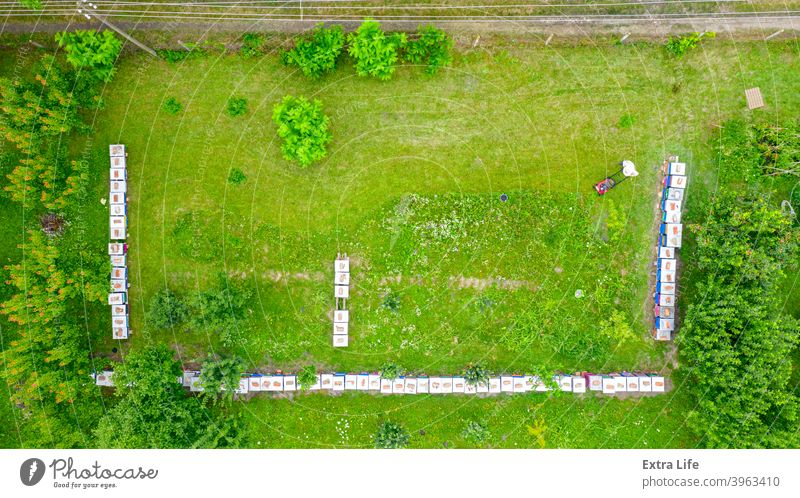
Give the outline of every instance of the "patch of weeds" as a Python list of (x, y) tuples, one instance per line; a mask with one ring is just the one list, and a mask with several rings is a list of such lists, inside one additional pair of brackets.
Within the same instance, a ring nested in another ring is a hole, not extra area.
[(240, 185), (246, 181), (247, 177), (241, 169), (237, 168), (232, 168), (229, 173), (227, 180), (229, 184), (234, 185)]
[(395, 313), (397, 313), (399, 310), (401, 302), (400, 297), (397, 293), (393, 291), (389, 291), (385, 296), (383, 301), (381, 307)]
[(263, 55), (263, 45), (265, 41), (265, 37), (263, 35), (255, 33), (245, 33), (242, 38), (242, 45), (239, 52), (240, 56), (246, 59)]
[(226, 111), (230, 117), (237, 117), (243, 115), (247, 113), (247, 102), (245, 98), (239, 97), (232, 97), (228, 99)]
[(170, 97), (163, 102), (162, 109), (168, 114), (172, 115), (176, 115), (183, 109), (182, 104), (178, 100), (173, 97)]
[(618, 126), (622, 129), (627, 129), (632, 127), (635, 123), (635, 116), (629, 114), (625, 114), (620, 118)]
[(488, 441), (491, 436), (488, 426), (484, 423), (476, 421), (470, 421), (467, 425), (462, 433), (462, 437), (466, 440), (476, 444), (480, 444)]

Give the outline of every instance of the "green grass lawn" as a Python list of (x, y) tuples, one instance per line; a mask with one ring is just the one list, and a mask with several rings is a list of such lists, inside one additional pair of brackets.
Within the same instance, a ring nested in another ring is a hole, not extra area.
[[(789, 44), (710, 43), (679, 62), (666, 58), (663, 48), (644, 45), (618, 46), (538, 47), (506, 40), (493, 46), (459, 50), (453, 65), (432, 78), (419, 68), (401, 67), (390, 83), (358, 78), (348, 64), (316, 83), (280, 65), (275, 54), (245, 61), (234, 55), (207, 57), (172, 66), (137, 53), (123, 57), (114, 81), (105, 91), (106, 108), (97, 115), (91, 145), (97, 203), (86, 214), (98, 242), (108, 233), (99, 199), (106, 194), (107, 144), (121, 142), (128, 145), (132, 339), (121, 344), (124, 351), (153, 341), (171, 344), (186, 364), (195, 364), (211, 353), (243, 356), (250, 370), (295, 369), (308, 364), (335, 370), (375, 370), (389, 360), (417, 373), (453, 373), (480, 359), (493, 371), (524, 371), (538, 365), (566, 370), (669, 369), (675, 366), (671, 347), (649, 340), (649, 265), (654, 236), (657, 166), (668, 153), (680, 154), (690, 167), (689, 204), (700, 215), (704, 198), (719, 187), (707, 140), (724, 119), (746, 116), (743, 89), (760, 85), (768, 105), (763, 114), (780, 118), (799, 108), (797, 48)], [(679, 389), (663, 396), (632, 400), (564, 396), (469, 399), (461, 397), (296, 396), (292, 399), (253, 398), (237, 407), (249, 422), (252, 447), (368, 446), (378, 424), (387, 417), (408, 427), (415, 447), (476, 446), (461, 435), (468, 420), (485, 421), (493, 434), (484, 447), (536, 447), (541, 443), (526, 427), (544, 423), (547, 447), (692, 447), (695, 442), (683, 425), (688, 403)], [(166, 286), (183, 295), (215, 285), (220, 274), (241, 280), (252, 293), (248, 316), (223, 338), (183, 329), (155, 330), (144, 322), (149, 297)], [(282, 159), (271, 115), (272, 106), (288, 93), (321, 99), (334, 135), (327, 159), (304, 170)], [(331, 348), (332, 263), (338, 251), (352, 258), (350, 348)], [(641, 175), (600, 199), (591, 188), (623, 159), (635, 160)], [(636, 337), (622, 343), (601, 333), (603, 319), (613, 311), (623, 312)], [(110, 355), (115, 343), (101, 314), (95, 320), (98, 353)], [(225, 113), (228, 97), (245, 96), (250, 111), (233, 119)], [(184, 104), (178, 116), (162, 112), (161, 105), (170, 96)], [(2, 261), (15, 257), (8, 237), (2, 237)], [(226, 181), (235, 167), (247, 178), (238, 186)], [(3, 216), (15, 207), (3, 201)]]

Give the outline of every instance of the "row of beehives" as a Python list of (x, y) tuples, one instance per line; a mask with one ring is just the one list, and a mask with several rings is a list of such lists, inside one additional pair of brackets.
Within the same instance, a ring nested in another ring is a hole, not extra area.
[(655, 320), (653, 336), (656, 340), (667, 341), (671, 339), (675, 326), (675, 315), (677, 280), (677, 250), (682, 244), (682, 210), (687, 182), (685, 163), (669, 161), (665, 163), (665, 174), (661, 199), (662, 216), (659, 233), (656, 287), (654, 294), (654, 312)]
[(127, 208), (126, 199), (127, 183), (126, 152), (124, 144), (113, 144), (109, 146), (110, 162), (110, 197), (109, 201), (110, 217), (110, 236), (111, 242), (108, 247), (108, 252), (111, 262), (111, 291), (108, 298), (108, 303), (112, 309), (112, 334), (114, 339), (127, 339), (129, 335), (128, 304), (127, 293), (128, 289), (127, 246), (125, 242), (127, 235)]
[(347, 300), (349, 296), (350, 273), (349, 258), (345, 255), (337, 255), (334, 265), (334, 290), (336, 305), (333, 318), (333, 336), (332, 338), (334, 347), (347, 347), (349, 343), (349, 311), (345, 309)]
[[(308, 387), (307, 391), (371, 391), (383, 394), (485, 394), (544, 392), (554, 389), (532, 375), (514, 375), (491, 377), (484, 383), (471, 384), (463, 377), (438, 376), (424, 377), (402, 377), (386, 380), (376, 373), (349, 374), (345, 373), (317, 374), (316, 382)], [(608, 394), (632, 392), (639, 393), (657, 393), (665, 391), (665, 378), (660, 374), (623, 372), (608, 374), (583, 373), (578, 375), (557, 374), (553, 376), (553, 385), (566, 392), (581, 393), (592, 391)], [(271, 375), (250, 374), (241, 378), (236, 392), (240, 394), (259, 392), (292, 392), (301, 390), (296, 375), (275, 374)], [(186, 371), (177, 381), (194, 392), (199, 392), (203, 389), (199, 371)], [(113, 386), (113, 371), (104, 371), (95, 375), (96, 384), (102, 386)]]

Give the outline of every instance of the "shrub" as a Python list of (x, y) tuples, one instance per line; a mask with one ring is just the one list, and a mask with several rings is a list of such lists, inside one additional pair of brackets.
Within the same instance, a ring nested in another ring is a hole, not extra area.
[(621, 344), (632, 341), (636, 339), (636, 335), (631, 327), (627, 317), (624, 312), (617, 310), (612, 310), (610, 318), (601, 321), (600, 326), (601, 334), (616, 342), (617, 344)]
[(468, 365), (464, 373), (464, 377), (467, 383), (471, 385), (483, 384), (488, 386), (489, 376), (489, 371), (480, 363)]
[(232, 97), (228, 99), (226, 111), (229, 116), (233, 117), (237, 117), (243, 115), (247, 112), (247, 102), (245, 98), (239, 97)]
[(240, 56), (246, 59), (259, 56), (263, 54), (263, 49), (262, 49), (265, 39), (263, 35), (255, 33), (245, 33), (242, 38), (242, 45), (239, 52)]
[(401, 377), (404, 373), (404, 369), (398, 365), (392, 362), (388, 362), (382, 366), (381, 371), (381, 377), (387, 379), (395, 379)]
[(64, 32), (56, 34), (55, 38), (59, 46), (65, 49), (67, 61), (76, 69), (85, 70), (93, 77), (104, 82), (110, 82), (115, 72), (114, 64), (122, 48), (122, 42), (110, 31), (99, 32), (95, 31), (77, 30), (73, 32)]
[(170, 290), (167, 288), (155, 293), (150, 300), (147, 312), (147, 324), (159, 329), (164, 329), (179, 326), (185, 322), (189, 315), (189, 310), (185, 302)]
[(168, 97), (164, 102), (162, 106), (163, 110), (167, 113), (171, 115), (177, 115), (182, 109), (182, 104), (178, 100), (173, 97)]
[(399, 311), (400, 306), (401, 302), (400, 297), (396, 292), (389, 291), (384, 297), (381, 307), (395, 313)]
[(678, 58), (682, 58), (686, 53), (697, 46), (703, 38), (711, 38), (715, 37), (715, 32), (707, 32), (705, 33), (694, 33), (674, 38), (670, 37), (666, 45), (666, 48), (669, 53)]
[(246, 181), (246, 176), (242, 170), (238, 168), (232, 168), (229, 173), (227, 182), (233, 185), (240, 185)]
[(435, 74), (442, 67), (449, 65), (452, 61), (452, 52), (453, 41), (444, 31), (432, 26), (418, 29), (418, 37), (414, 40), (408, 42), (405, 55), (405, 60), (415, 64), (425, 64), (427, 74)]
[(462, 433), (463, 438), (474, 443), (479, 444), (486, 442), (491, 436), (491, 434), (486, 424), (476, 421), (470, 421), (467, 425)]
[(200, 382), (203, 388), (202, 395), (204, 398), (209, 399), (214, 403), (221, 401), (231, 401), (234, 393), (239, 385), (239, 381), (244, 371), (244, 361), (239, 358), (235, 357), (216, 360), (210, 357), (202, 364), (200, 378)]
[(756, 145), (762, 160), (762, 169), (765, 174), (772, 176), (791, 175), (800, 177), (800, 121), (789, 121), (781, 126), (769, 124), (757, 125), (754, 130)]
[(713, 198), (704, 224), (689, 226), (696, 238), (694, 261), (701, 275), (693, 295), (702, 296), (702, 301), (689, 305), (678, 342), (686, 371), (689, 391), (696, 399), (695, 409), (688, 416), (689, 425), (708, 447), (735, 448), (792, 447), (800, 443), (796, 429), (800, 404), (793, 387), (791, 358), (797, 354), (799, 323), (783, 311), (785, 296), (780, 294), (780, 284), (785, 276), (785, 269), (796, 264), (800, 233), (780, 210), (772, 207), (761, 197), (738, 197), (728, 192)]
[(384, 449), (395, 449), (404, 448), (409, 444), (410, 436), (407, 431), (398, 424), (393, 422), (385, 421), (379, 428), (374, 438), (375, 448)]
[(241, 286), (241, 282), (230, 279), (221, 274), (219, 283), (217, 287), (204, 291), (195, 292), (190, 299), (192, 311), (190, 322), (192, 329), (209, 333), (220, 334), (224, 345), (231, 346), (239, 342), (246, 327), (246, 305), (251, 296), (250, 292)]
[(345, 37), (341, 26), (334, 26), (327, 28), (320, 24), (307, 36), (298, 40), (294, 48), (283, 53), (281, 59), (284, 64), (298, 67), (305, 76), (314, 79), (318, 78), (327, 72), (333, 71), (344, 46)]
[(332, 137), (328, 129), (329, 123), (329, 118), (323, 114), (321, 101), (315, 100), (311, 102), (302, 97), (286, 96), (280, 103), (276, 104), (273, 110), (273, 120), (278, 127), (278, 134), (284, 141), (281, 149), (285, 159), (298, 162), (303, 167), (307, 167), (312, 163), (326, 157), (326, 145)]
[(189, 44), (189, 50), (183, 49), (157, 49), (156, 51), (157, 55), (167, 62), (170, 63), (175, 63), (187, 60), (201, 57), (207, 55), (207, 53), (205, 49), (195, 44)]
[(628, 114), (624, 114), (620, 119), (618, 124), (619, 128), (626, 129), (631, 128), (635, 123), (635, 116)]
[(382, 80), (389, 80), (395, 71), (395, 65), (399, 58), (398, 54), (400, 50), (406, 43), (406, 38), (404, 34), (385, 35), (378, 22), (369, 19), (364, 21), (356, 31), (348, 35), (349, 48), (348, 52), (355, 60), (356, 71), (359, 76), (372, 76)]
[(317, 377), (316, 366), (310, 365), (305, 367), (298, 373), (297, 378), (297, 382), (301, 390), (306, 391), (313, 385), (317, 382)]

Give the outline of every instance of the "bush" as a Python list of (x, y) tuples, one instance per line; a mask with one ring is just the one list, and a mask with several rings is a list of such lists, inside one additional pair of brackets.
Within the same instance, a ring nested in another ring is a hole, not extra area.
[(384, 449), (395, 449), (404, 448), (408, 445), (410, 438), (408, 432), (399, 425), (393, 422), (385, 421), (379, 428), (374, 438), (375, 448)]
[(705, 33), (695, 33), (675, 38), (670, 37), (666, 45), (666, 48), (669, 53), (678, 58), (682, 58), (686, 53), (697, 46), (703, 38), (711, 38), (715, 37), (715, 32), (707, 32)]
[(615, 342), (619, 345), (636, 340), (636, 335), (633, 330), (625, 313), (618, 310), (612, 310), (610, 318), (601, 321), (600, 326), (601, 334)]
[(281, 149), (285, 159), (298, 162), (302, 167), (306, 167), (326, 156), (326, 144), (333, 138), (328, 130), (329, 118), (323, 114), (321, 101), (315, 100), (311, 102), (302, 97), (286, 96), (280, 103), (276, 104), (273, 110), (273, 120), (278, 127), (278, 134), (284, 141)]
[(229, 173), (227, 182), (233, 185), (240, 185), (246, 181), (246, 176), (242, 170), (238, 168), (232, 168)]
[(475, 385), (480, 384), (488, 385), (489, 377), (489, 371), (480, 363), (472, 365), (468, 365), (464, 373), (464, 377), (467, 383), (471, 385)]
[(189, 314), (189, 309), (185, 302), (171, 291), (168, 287), (158, 292), (151, 297), (147, 311), (147, 324), (159, 329), (165, 329), (179, 326), (187, 321)]
[(398, 312), (401, 304), (400, 296), (395, 292), (389, 291), (384, 297), (381, 307), (395, 313)]
[(438, 29), (433, 26), (428, 26), (418, 31), (418, 37), (414, 40), (408, 42), (405, 55), (405, 60), (415, 64), (425, 64), (427, 74), (435, 74), (442, 67), (449, 65), (452, 61), (452, 56), (451, 52), (453, 44), (452, 39), (442, 30)]
[(479, 444), (486, 442), (490, 438), (491, 434), (486, 424), (476, 421), (470, 421), (465, 428), (462, 434), (463, 439)]
[(382, 80), (389, 80), (395, 71), (395, 65), (399, 58), (398, 54), (406, 42), (405, 34), (397, 34), (386, 36), (380, 27), (379, 23), (369, 19), (364, 21), (356, 31), (348, 35), (349, 48), (348, 52), (355, 60), (356, 71), (359, 76), (372, 76)]
[(232, 97), (228, 99), (226, 111), (229, 116), (233, 117), (237, 117), (243, 115), (247, 112), (247, 102), (245, 98), (239, 97)]
[(191, 59), (202, 57), (207, 55), (207, 51), (203, 48), (192, 43), (189, 50), (183, 49), (157, 49), (156, 52), (159, 57), (169, 63), (175, 63)]
[(298, 40), (294, 48), (283, 53), (281, 58), (282, 62), (288, 66), (297, 66), (305, 76), (314, 79), (318, 78), (327, 72), (333, 71), (344, 46), (345, 37), (341, 26), (334, 26), (327, 28), (320, 24), (307, 36)]
[(696, 402), (695, 408), (688, 416), (689, 425), (707, 447), (732, 448), (792, 447), (800, 443), (796, 429), (800, 411), (800, 402), (793, 388), (791, 359), (797, 352), (800, 323), (783, 311), (785, 297), (780, 290), (786, 268), (796, 264), (800, 233), (780, 210), (770, 206), (764, 198), (740, 197), (725, 192), (712, 199), (704, 225), (690, 225), (696, 239), (694, 261), (700, 276), (693, 295), (702, 296), (702, 301), (689, 305), (678, 342), (687, 377), (687, 385)]
[(163, 110), (167, 113), (171, 115), (177, 115), (182, 109), (182, 104), (178, 100), (173, 97), (169, 97), (164, 102), (162, 106)]
[(235, 392), (239, 385), (239, 381), (244, 371), (244, 361), (236, 357), (217, 360), (210, 357), (202, 364), (200, 378), (200, 382), (203, 388), (201, 395), (205, 398), (210, 400), (214, 403), (221, 401), (230, 402)]
[(297, 382), (301, 390), (306, 391), (313, 385), (317, 382), (317, 377), (316, 366), (310, 365), (305, 367), (298, 373), (297, 378)]
[(246, 59), (263, 55), (263, 49), (262, 49), (265, 39), (263, 35), (255, 33), (245, 33), (242, 38), (242, 45), (239, 52), (240, 56)]
[(75, 30), (77, 31), (57, 33), (55, 38), (59, 46), (65, 49), (67, 61), (78, 70), (86, 70), (92, 77), (105, 82), (110, 82), (115, 72), (114, 64), (122, 48), (122, 42), (110, 31), (99, 32), (95, 31)]
[(381, 371), (381, 377), (385, 379), (395, 379), (401, 377), (405, 372), (403, 368), (396, 364), (391, 362), (388, 362), (382, 366)]

